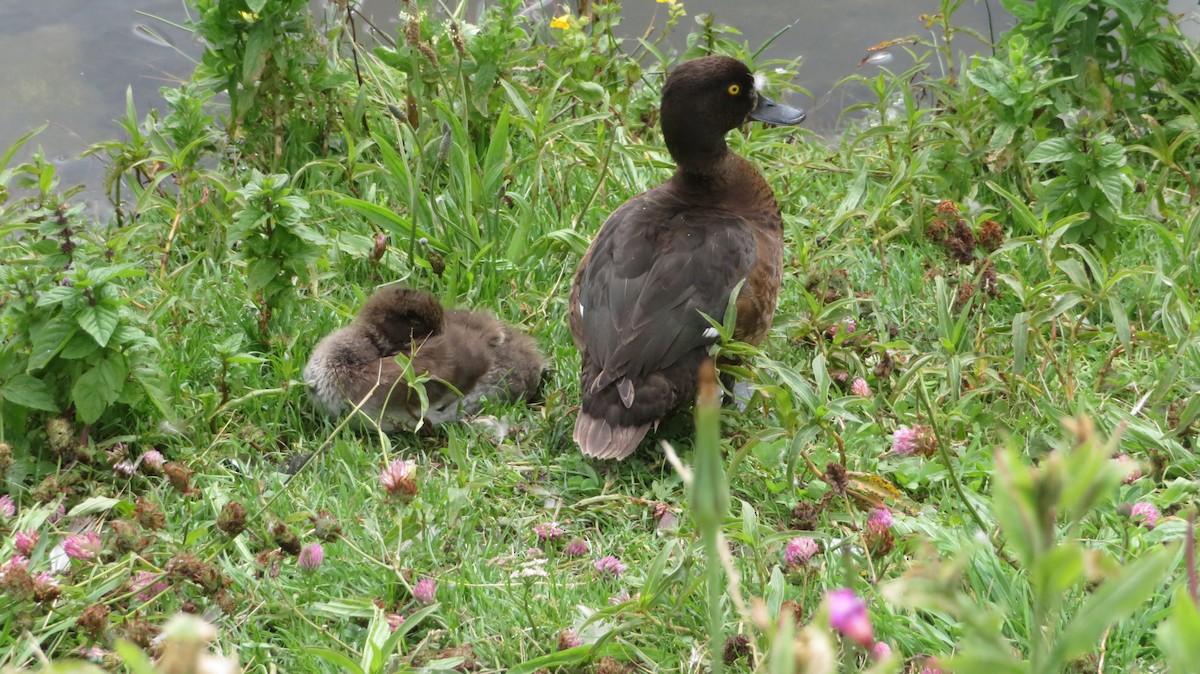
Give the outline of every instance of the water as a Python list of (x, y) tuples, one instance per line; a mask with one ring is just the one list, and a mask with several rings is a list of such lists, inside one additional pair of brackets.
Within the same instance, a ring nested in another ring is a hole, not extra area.
[[(166, 44), (150, 39), (139, 25), (149, 27), (195, 58), (201, 53), (190, 34), (138, 13), (143, 12), (182, 22), (186, 13), (180, 0), (39, 0), (35, 2), (0, 0), (0, 88), (0, 153), (29, 130), (46, 123), (49, 127), (25, 147), (40, 150), (58, 166), (63, 186), (87, 184), (93, 201), (102, 201), (101, 187), (105, 170), (99, 158), (80, 160), (76, 158), (90, 144), (120, 135), (115, 119), (124, 114), (126, 89), (131, 86), (140, 117), (152, 107), (166, 107), (158, 93), (159, 88), (186, 80), (193, 68), (192, 60)], [(29, 157), (28, 149), (20, 158)]]
[[(121, 136), (115, 120), (124, 114), (126, 88), (131, 87), (140, 118), (152, 107), (166, 108), (157, 90), (186, 80), (202, 50), (187, 32), (151, 17), (182, 25), (188, 14), (183, 0), (0, 0), (0, 147), (0, 153), (24, 133), (44, 123), (50, 126), (31, 143), (57, 164), (64, 186), (87, 184), (86, 196), (99, 216), (107, 209), (100, 191), (104, 169), (99, 159), (77, 159), (77, 155), (92, 143)], [(673, 44), (679, 49), (697, 14), (713, 12), (719, 22), (739, 27), (753, 50), (784, 26), (792, 26), (765, 51), (764, 58), (803, 59), (796, 83), (811, 92), (813, 99), (791, 94), (787, 101), (810, 110), (809, 127), (833, 133), (840, 111), (863, 95), (852, 88), (833, 89), (836, 82), (853, 73), (874, 74), (881, 67), (900, 72), (912, 62), (902, 48), (892, 48), (890, 62), (857, 64), (868, 55), (867, 48), (885, 40), (915, 35), (931, 38), (919, 15), (938, 11), (939, 0), (745, 0), (736, 4), (728, 0), (683, 0), (687, 11)], [(967, 0), (954, 20), (989, 36), (988, 9), (992, 14), (991, 30), (998, 36), (1011, 22), (1000, 10), (999, 0)], [(626, 0), (623, 29), (638, 36), (652, 20), (660, 27), (666, 19), (666, 5), (648, 0)], [(391, 26), (401, 6), (400, 0), (368, 0), (364, 12), (377, 18), (380, 26)], [(954, 44), (955, 53), (969, 53), (986, 48), (963, 34)], [(1172, 0), (1173, 11), (1196, 13), (1198, 0)], [(560, 11), (561, 2), (542, 0), (535, 2), (551, 11)], [(1200, 30), (1194, 20), (1187, 27), (1194, 38)]]

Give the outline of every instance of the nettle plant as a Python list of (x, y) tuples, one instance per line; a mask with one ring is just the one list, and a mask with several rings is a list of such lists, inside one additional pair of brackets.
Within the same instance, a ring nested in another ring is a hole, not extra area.
[(260, 310), (259, 326), (264, 338), (268, 335), (268, 326), (274, 311), (294, 305), (296, 283), (307, 283), (313, 265), (323, 254), (327, 241), (320, 233), (304, 224), (310, 203), (288, 186), (289, 176), (284, 174), (264, 175), (255, 170), (246, 186), (229, 196), (242, 204), (227, 232), (230, 244), (238, 246), (240, 258), (246, 262), (246, 282), (249, 290), (254, 293)]
[(95, 424), (112, 406), (135, 404), (147, 398), (167, 414), (167, 402), (158, 365), (159, 342), (145, 329), (148, 323), (143, 309), (136, 306), (129, 280), (147, 274), (140, 264), (115, 261), (115, 251), (108, 247), (97, 229), (84, 227), (82, 205), (70, 206), (55, 191), (57, 181), (52, 165), (37, 157), (31, 163), (5, 175), (5, 183), (14, 178), (18, 187), (36, 187), (38, 196), (15, 202), (0, 218), (0, 298), (0, 321), (4, 336), (0, 353), (0, 399), (5, 427), (20, 431), (31, 412), (66, 414), (87, 425)]

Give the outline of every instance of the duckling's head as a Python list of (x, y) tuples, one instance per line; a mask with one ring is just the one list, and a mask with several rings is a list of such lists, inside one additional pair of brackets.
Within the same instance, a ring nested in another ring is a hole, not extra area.
[(424, 339), (441, 332), (443, 324), (443, 307), (437, 299), (428, 293), (397, 285), (383, 287), (371, 296), (361, 309), (355, 322), (369, 333), (379, 348), (381, 355), (390, 355), (409, 349), (414, 341)]
[(716, 55), (683, 62), (670, 73), (663, 90), (661, 108), (662, 127), (666, 144), (673, 158), (686, 170), (692, 165), (716, 160), (726, 152), (725, 134), (750, 119), (781, 125), (796, 125), (806, 118), (802, 110), (774, 102), (760, 92), (756, 78), (744, 63), (728, 56)]

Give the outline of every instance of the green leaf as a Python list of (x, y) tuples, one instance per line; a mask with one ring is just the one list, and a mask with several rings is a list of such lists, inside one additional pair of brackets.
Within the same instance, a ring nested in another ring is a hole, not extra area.
[(1089, 652), (1094, 648), (1106, 629), (1129, 615), (1154, 594), (1161, 585), (1169, 580), (1168, 574), (1179, 557), (1178, 543), (1152, 550), (1103, 583), (1081, 607), (1056, 641), (1051, 661), (1065, 667), (1067, 663)]
[(31, 329), (31, 351), (27, 371), (31, 372), (45, 367), (73, 336), (78, 329), (75, 321), (68, 316), (60, 314), (47, 321)]
[(89, 497), (72, 508), (67, 515), (72, 517), (106, 512), (122, 502), (119, 499), (108, 497)]
[(1171, 614), (1158, 628), (1157, 640), (1171, 671), (1178, 673), (1200, 673), (1200, 610), (1190, 596), (1186, 587), (1181, 585), (1176, 592), (1171, 609)]
[(80, 290), (72, 286), (55, 286), (40, 294), (35, 305), (39, 308), (42, 308), (65, 302), (82, 295)]
[(102, 347), (107, 346), (109, 340), (119, 324), (119, 313), (117, 309), (104, 303), (100, 303), (93, 305), (86, 305), (77, 311), (75, 315), (76, 323), (95, 339), (96, 343)]
[(124, 639), (118, 639), (114, 647), (117, 654), (121, 659), (122, 664), (134, 674), (156, 674), (157, 670), (150, 658), (138, 646)]
[(247, 284), (249, 289), (253, 291), (261, 290), (278, 277), (281, 270), (278, 260), (271, 258), (259, 258), (250, 262), (247, 269)]
[(1122, 209), (1126, 185), (1123, 176), (1118, 170), (1112, 169), (1096, 171), (1089, 178), (1089, 182), (1101, 191), (1114, 209)]
[(58, 412), (59, 408), (55, 400), (53, 392), (47, 384), (39, 379), (28, 374), (19, 374), (7, 381), (0, 389), (0, 396), (3, 400), (17, 404), (28, 408), (50, 412)]
[(72, 388), (72, 397), (81, 421), (89, 424), (94, 423), (111, 403), (117, 400), (127, 374), (127, 368), (123, 357), (118, 354), (110, 354), (78, 378)]
[(1061, 138), (1051, 138), (1037, 145), (1029, 154), (1026, 160), (1030, 163), (1040, 164), (1066, 161), (1078, 155), (1079, 151), (1071, 145), (1067, 139)]
[(1125, 306), (1119, 297), (1111, 294), (1108, 298), (1109, 307), (1112, 312), (1114, 328), (1118, 338), (1124, 349), (1127, 357), (1132, 354), (1131, 339), (1131, 330), (1128, 315)]
[(78, 332), (74, 336), (62, 350), (59, 355), (62, 359), (85, 359), (93, 356), (103, 348), (87, 333)]
[(1027, 353), (1028, 339), (1028, 323), (1030, 316), (1030, 312), (1020, 312), (1014, 316), (1012, 324), (1013, 352), (1013, 373), (1020, 375), (1024, 371)]
[(326, 648), (318, 647), (305, 648), (306, 653), (316, 656), (334, 666), (337, 671), (349, 672), (351, 674), (366, 674), (360, 665), (349, 657), (340, 652)]

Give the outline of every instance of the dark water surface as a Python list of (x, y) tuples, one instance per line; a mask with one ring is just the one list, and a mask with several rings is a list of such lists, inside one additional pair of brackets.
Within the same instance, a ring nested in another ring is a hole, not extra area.
[[(152, 107), (165, 108), (158, 89), (187, 79), (202, 49), (187, 32), (169, 23), (183, 24), (189, 11), (181, 0), (0, 0), (0, 152), (33, 127), (50, 125), (32, 144), (58, 165), (63, 185), (88, 184), (87, 196), (99, 202), (103, 171), (100, 159), (76, 159), (89, 144), (121, 136), (115, 120), (124, 113), (126, 89), (131, 87), (140, 118)], [(837, 81), (856, 72), (871, 74), (880, 66), (899, 72), (912, 62), (903, 49), (893, 48), (891, 63), (858, 67), (868, 47), (886, 40), (910, 36), (933, 37), (919, 17), (939, 10), (939, 0), (682, 0), (687, 12), (671, 45), (681, 50), (697, 15), (712, 11), (720, 22), (738, 27), (753, 50), (785, 26), (791, 26), (763, 55), (769, 59), (803, 57), (796, 82), (812, 93), (813, 100), (794, 94), (788, 101), (810, 109), (810, 126), (824, 133), (834, 133), (839, 112), (862, 94), (850, 88), (831, 91)], [(1012, 21), (1001, 10), (999, 0), (965, 0), (954, 22), (997, 37)], [(626, 0), (622, 28), (637, 36), (652, 22), (661, 27), (666, 18), (666, 5), (650, 0)], [(374, 16), (382, 27), (392, 25), (402, 6), (401, 0), (367, 0), (364, 13)], [(962, 35), (953, 45), (956, 54), (987, 50), (985, 45)], [(1196, 13), (1199, 0), (1173, 0), (1172, 8), (1181, 13)], [(531, 1), (550, 14), (560, 12), (563, 1)], [(1188, 28), (1195, 37), (1197, 25), (1194, 19)], [(97, 203), (98, 214), (107, 208)]]

